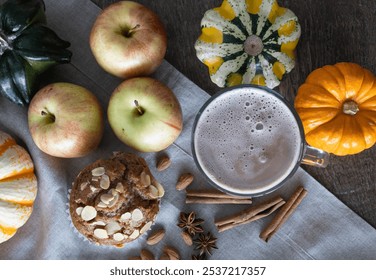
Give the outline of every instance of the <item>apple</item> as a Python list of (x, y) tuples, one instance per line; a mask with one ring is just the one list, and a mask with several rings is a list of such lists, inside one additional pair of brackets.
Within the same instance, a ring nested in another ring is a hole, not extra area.
[(49, 155), (65, 158), (69, 158), (82, 157), (95, 149), (99, 144), (103, 135), (104, 124), (103, 123), (103, 111), (97, 98), (89, 91), (83, 87), (74, 84), (66, 83), (53, 83), (39, 90), (30, 102), (28, 113), (28, 122), (31, 136), (38, 148)]
[(149, 75), (155, 71), (162, 62), (166, 52), (167, 44), (167, 36), (163, 24), (155, 13), (141, 4), (130, 1), (121, 1), (113, 4), (104, 9), (97, 18), (91, 30), (90, 37), (90, 46), (93, 54), (99, 65), (106, 71), (111, 74), (121, 78), (126, 78)]
[(156, 152), (165, 149), (175, 141), (182, 131), (182, 114), (179, 102), (172, 91), (166, 86), (157, 80), (147, 77), (139, 77), (126, 80), (120, 84), (111, 95), (107, 111), (109, 123), (114, 132), (119, 139), (127, 145), (141, 152)]

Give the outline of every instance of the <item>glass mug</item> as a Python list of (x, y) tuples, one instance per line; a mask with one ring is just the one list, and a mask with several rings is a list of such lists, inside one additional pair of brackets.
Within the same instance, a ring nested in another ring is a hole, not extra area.
[(199, 169), (213, 186), (227, 193), (240, 196), (260, 196), (272, 192), (284, 184), (296, 171), (301, 163), (321, 167), (326, 167), (329, 159), (329, 154), (306, 144), (301, 120), (293, 107), (278, 93), (268, 88), (254, 85), (241, 85), (224, 89), (211, 97), (203, 106), (197, 115), (193, 126), (192, 139), (192, 149), (195, 162)]

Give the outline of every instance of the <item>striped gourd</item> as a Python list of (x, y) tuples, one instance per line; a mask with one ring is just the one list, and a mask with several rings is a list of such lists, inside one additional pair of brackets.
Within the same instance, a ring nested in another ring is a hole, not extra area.
[(37, 180), (34, 171), (34, 166), (29, 154), (24, 148), (16, 144), (15, 140), (5, 133), (0, 131), (0, 243), (6, 241), (12, 237), (21, 226), (27, 221), (31, 214), (37, 191)]
[(295, 14), (290, 10), (279, 6), (276, 0), (224, 0), (221, 6), (207, 11), (201, 21), (202, 32), (195, 45), (197, 56), (208, 68), (211, 80), (220, 87), (226, 87), (241, 84), (256, 84), (274, 88), (279, 85), (284, 75), (292, 70), (295, 64), (294, 50), (300, 37), (301, 29)]

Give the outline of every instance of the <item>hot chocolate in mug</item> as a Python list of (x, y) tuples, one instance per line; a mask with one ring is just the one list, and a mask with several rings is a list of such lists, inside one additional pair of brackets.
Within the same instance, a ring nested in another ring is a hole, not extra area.
[(258, 196), (267, 194), (275, 190), (285, 183), (296, 171), (301, 163), (322, 167), (326, 167), (329, 159), (329, 154), (306, 144), (302, 125), (299, 117), (294, 108), (279, 94), (269, 88), (251, 85), (242, 85), (225, 89), (211, 97), (202, 107), (196, 117), (193, 128), (192, 139), (192, 149), (196, 165), (212, 185), (225, 192), (236, 195), (245, 196)]

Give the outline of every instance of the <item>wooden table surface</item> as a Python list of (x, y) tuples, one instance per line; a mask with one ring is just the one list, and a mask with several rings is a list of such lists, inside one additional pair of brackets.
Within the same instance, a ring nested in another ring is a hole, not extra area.
[[(316, 68), (342, 61), (358, 63), (376, 74), (376, 23), (375, 19), (376, 1), (372, 0), (337, 0), (333, 1), (323, 0), (278, 0), (279, 5), (290, 9), (298, 16), (302, 29), (302, 34), (297, 49), (297, 63), (295, 68), (285, 79), (277, 90), (292, 102), (299, 86), (304, 82), (308, 74)], [(197, 59), (194, 48), (194, 44), (200, 33), (200, 24), (202, 17), (206, 10), (219, 6), (223, 0), (133, 0), (150, 8), (158, 14), (166, 27), (168, 36), (168, 48), (166, 56), (166, 60), (191, 80), (211, 95), (217, 92), (219, 88), (211, 82), (206, 67)], [(376, 224), (376, 146), (356, 155), (343, 157), (331, 156), (330, 165), (325, 169), (303, 166), (308, 172), (332, 193), (375, 228)], [(103, 8), (118, 0), (90, 0)]]

